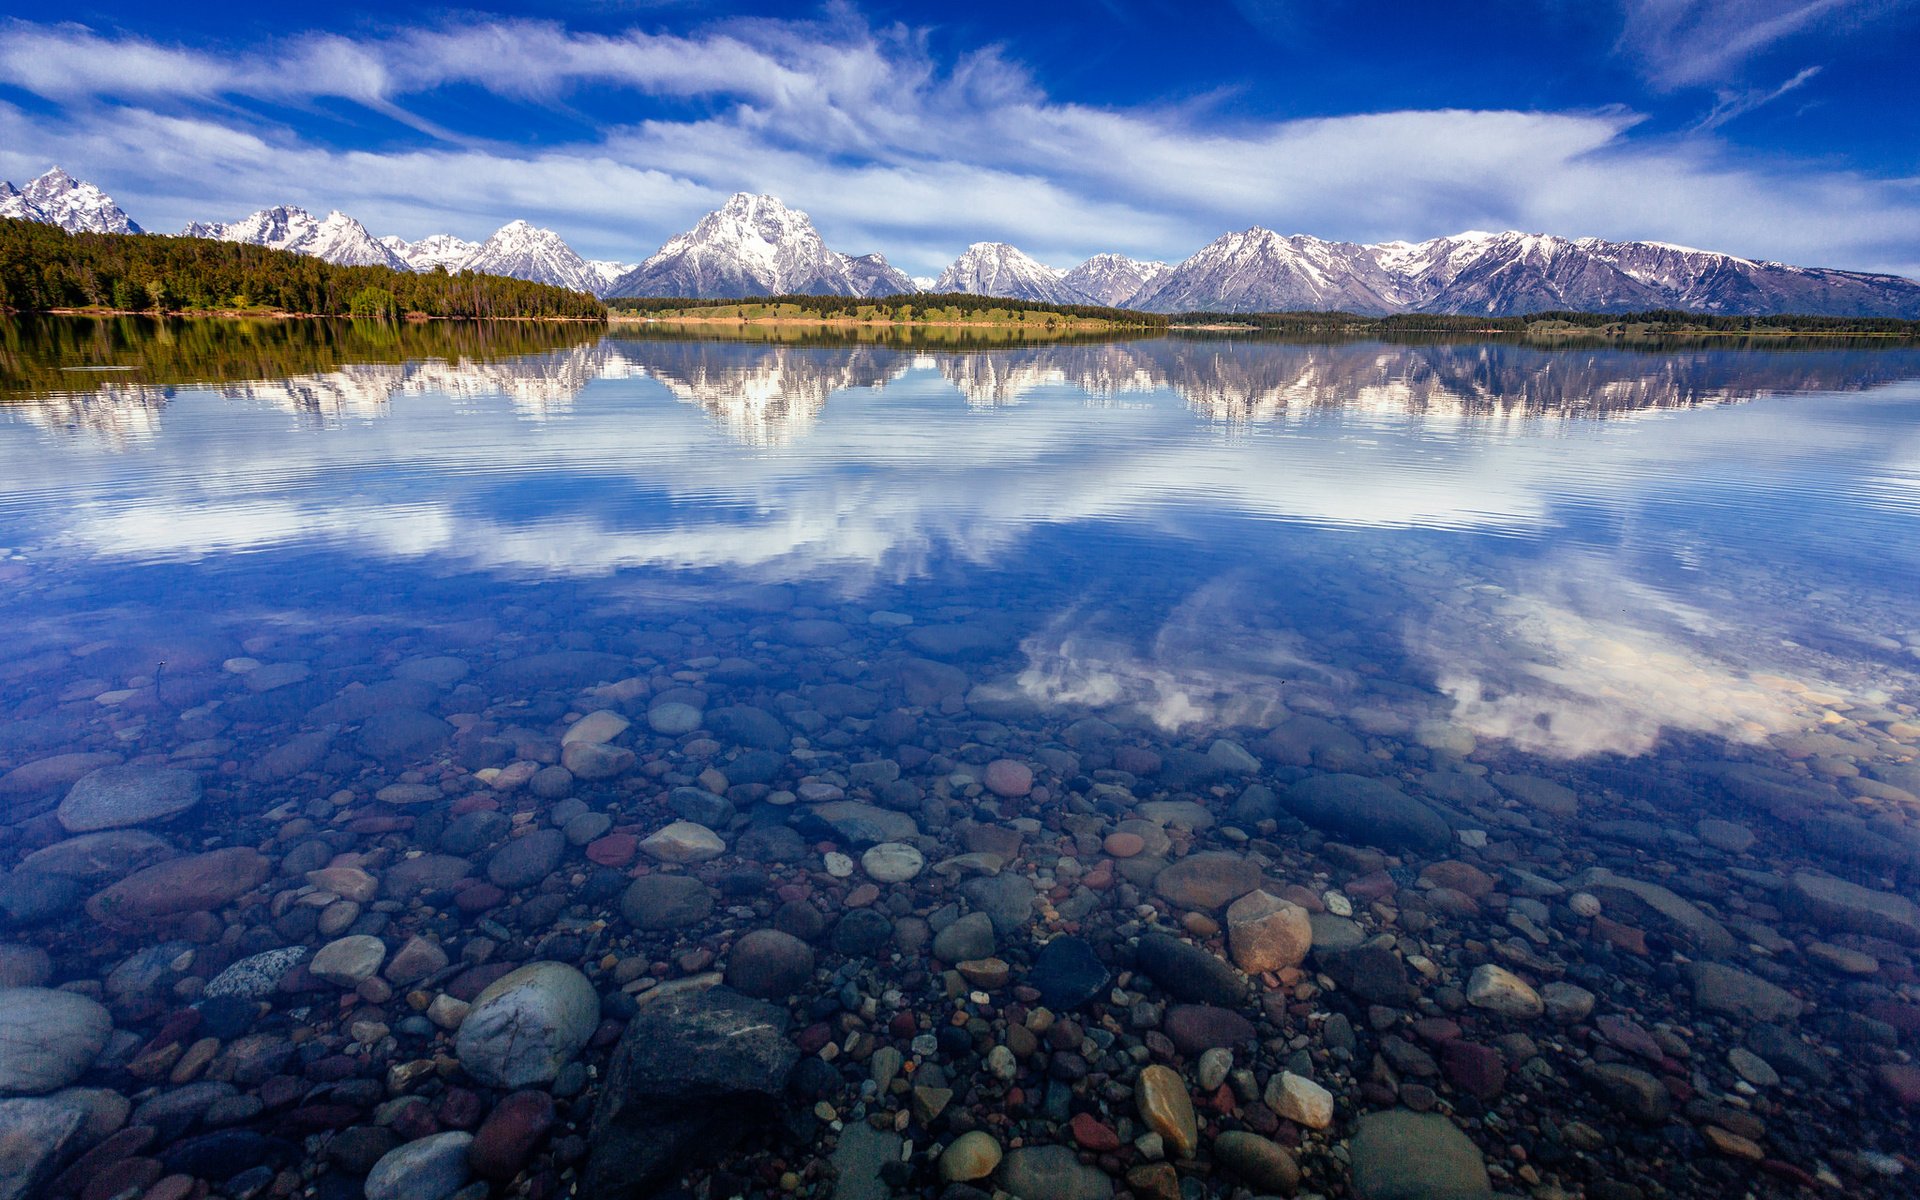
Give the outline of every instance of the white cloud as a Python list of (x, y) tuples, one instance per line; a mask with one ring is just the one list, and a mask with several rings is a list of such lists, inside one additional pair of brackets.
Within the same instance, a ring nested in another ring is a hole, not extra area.
[[(1920, 185), (1814, 164), (1737, 158), (1705, 128), (1679, 138), (1654, 138), (1626, 108), (1554, 112), (1462, 110), (1397, 111), (1266, 122), (1230, 116), (1201, 104), (1097, 107), (1055, 99), (1019, 64), (992, 47), (941, 60), (918, 29), (873, 26), (848, 9), (814, 21), (724, 21), (691, 34), (582, 34), (551, 22), (495, 21), (408, 30), (385, 39), (306, 35), (229, 56), (93, 32), (77, 25), (0, 24), (0, 67), (11, 81), (60, 105), (53, 117), (0, 106), (0, 170), (18, 178), (55, 161), (106, 186), (143, 224), (162, 229), (282, 202), (347, 209), (381, 233), (482, 235), (518, 215), (554, 226), (593, 257), (642, 256), (733, 190), (767, 190), (812, 213), (830, 243), (855, 252), (881, 251), (909, 270), (932, 274), (971, 240), (1004, 239), (1062, 265), (1106, 249), (1177, 261), (1226, 229), (1258, 225), (1357, 240), (1428, 237), (1477, 226), (1672, 241), (1805, 264), (1908, 271), (1920, 258)], [(581, 97), (631, 96), (636, 119), (537, 146), (502, 142), (463, 128), (444, 135), (409, 111), (433, 91), (458, 83), (567, 115)], [(1693, 6), (1645, 0), (1627, 21), (1635, 51), (1672, 79), (1702, 79), (1706, 20)], [(419, 135), (394, 148), (334, 145), (326, 117), (285, 125), (287, 106), (332, 112), (342, 100), (411, 126)], [(1742, 55), (1825, 14), (1825, 6), (1740, 0)], [(1723, 101), (1727, 114), (1758, 101), (1736, 90)]]
[(1737, 76), (1748, 61), (1784, 39), (1850, 15), (1892, 6), (1857, 0), (1623, 0), (1624, 18), (1618, 49), (1638, 63), (1650, 85), (1667, 90), (1724, 82)]

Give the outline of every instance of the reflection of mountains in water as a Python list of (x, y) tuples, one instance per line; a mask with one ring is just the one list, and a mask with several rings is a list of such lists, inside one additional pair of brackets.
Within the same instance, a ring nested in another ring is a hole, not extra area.
[[(1072, 387), (1092, 401), (1168, 389), (1206, 419), (1235, 425), (1281, 420), (1313, 412), (1465, 420), (1616, 415), (1744, 400), (1770, 392), (1854, 391), (1920, 375), (1920, 352), (1909, 348), (1814, 350), (1542, 348), (1489, 341), (1396, 345), (1376, 341), (1318, 344), (1166, 338), (957, 352), (876, 345), (821, 347), (706, 340), (673, 341), (603, 337), (525, 354), (348, 362), (334, 368), (237, 381), (233, 364), (208, 391), (320, 420), (384, 415), (398, 396), (435, 394), (463, 398), (505, 395), (525, 417), (560, 416), (594, 380), (653, 377), (676, 399), (701, 408), (730, 438), (753, 446), (783, 446), (806, 434), (836, 390), (885, 387), (913, 369), (938, 371), (970, 406), (989, 408), (1018, 404), (1042, 388)], [(88, 434), (114, 445), (135, 442), (154, 431), (177, 385), (105, 381), (93, 390), (35, 390), (4, 408), (51, 432)], [(59, 381), (69, 389), (86, 376), (66, 373)]]
[(881, 389), (912, 367), (912, 357), (870, 345), (838, 349), (695, 342), (623, 342), (621, 353), (678, 399), (700, 407), (734, 439), (744, 444), (769, 447), (788, 444), (807, 430), (823, 410), (832, 392), (853, 388)]

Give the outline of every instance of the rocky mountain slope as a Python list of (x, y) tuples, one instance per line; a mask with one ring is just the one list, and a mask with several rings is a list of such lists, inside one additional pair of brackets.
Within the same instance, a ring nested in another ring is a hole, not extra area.
[(87, 232), (133, 234), (144, 232), (111, 198), (95, 185), (76, 180), (60, 167), (55, 167), (18, 189), (10, 182), (0, 180), (0, 216), (56, 225), (70, 232)]
[(259, 245), (309, 255), (339, 266), (383, 266), (398, 270), (411, 270), (408, 263), (376, 238), (358, 221), (335, 209), (321, 220), (300, 207), (283, 205), (258, 211), (231, 223), (192, 223), (183, 230), (183, 235)]
[(615, 282), (606, 295), (718, 298), (797, 293), (855, 296), (878, 296), (914, 292), (913, 281), (877, 254), (855, 257), (829, 249), (805, 213), (789, 208), (772, 196), (739, 193)]
[(1125, 307), (1136, 297), (1156, 289), (1173, 268), (1162, 262), (1136, 260), (1116, 253), (1102, 253), (1063, 274), (1061, 282), (1076, 292), (1099, 304)]
[(1013, 246), (999, 242), (979, 242), (973, 244), (941, 273), (930, 290), (936, 293), (961, 293), (1053, 304), (1088, 304), (1099, 302), (1063, 281), (1067, 272), (1041, 263)]

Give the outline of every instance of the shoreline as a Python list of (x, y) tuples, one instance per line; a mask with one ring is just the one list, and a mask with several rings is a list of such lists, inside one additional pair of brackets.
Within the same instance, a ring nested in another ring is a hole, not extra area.
[(527, 316), (445, 316), (425, 315), (388, 318), (271, 310), (172, 310), (157, 312), (151, 309), (134, 310), (92, 307), (27, 310), (0, 309), (0, 316), (12, 317), (25, 316), (100, 317), (118, 316), (145, 317), (156, 319), (295, 320), (370, 320), (396, 324), (421, 324), (446, 321), (467, 322), (495, 321), (504, 322), (608, 324), (608, 317)]
[(1023, 330), (1039, 329), (1096, 332), (1115, 332), (1130, 331), (1157, 332), (1156, 327), (1145, 325), (1123, 325), (1105, 321), (1053, 320), (1034, 322), (927, 320), (889, 320), (842, 318), (759, 317), (667, 317), (609, 312), (608, 324), (706, 325), (721, 326), (789, 326), (855, 328), (867, 327), (916, 328), (969, 328)]

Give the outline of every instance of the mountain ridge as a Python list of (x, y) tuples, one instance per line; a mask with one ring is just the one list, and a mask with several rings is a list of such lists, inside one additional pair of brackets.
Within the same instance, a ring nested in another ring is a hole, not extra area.
[[(290, 249), (342, 265), (376, 264), (414, 271), (469, 269), (562, 286), (604, 297), (650, 296), (706, 299), (791, 294), (879, 297), (920, 291), (957, 292), (1046, 303), (1126, 306), (1153, 312), (1347, 311), (1366, 316), (1418, 313), (1508, 316), (1554, 310), (1619, 313), (1671, 308), (1711, 315), (1885, 317), (1920, 319), (1920, 282), (1897, 275), (1794, 265), (1647, 240), (1622, 241), (1532, 233), (1471, 231), (1414, 242), (1353, 243), (1253, 226), (1218, 237), (1177, 264), (1149, 262), (1101, 253), (1070, 269), (1048, 266), (1006, 242), (975, 242), (931, 282), (910, 278), (877, 253), (855, 256), (829, 248), (807, 215), (774, 197), (741, 192), (636, 265), (581, 257), (554, 231), (513, 220), (480, 244), (441, 234), (420, 239), (374, 238), (361, 223), (336, 210), (321, 219), (294, 205), (262, 209), (233, 223), (190, 223), (185, 233)], [(143, 231), (109, 196), (56, 166), (23, 188), (0, 181), (0, 216), (54, 224), (70, 231), (138, 233)]]

